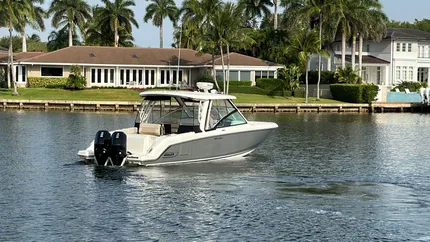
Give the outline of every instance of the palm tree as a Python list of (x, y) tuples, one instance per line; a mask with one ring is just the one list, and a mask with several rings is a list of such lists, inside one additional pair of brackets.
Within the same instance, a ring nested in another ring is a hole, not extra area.
[(122, 27), (127, 33), (132, 33), (132, 23), (136, 28), (140, 27), (134, 17), (134, 11), (129, 7), (135, 6), (134, 0), (114, 0), (114, 2), (107, 0), (102, 0), (105, 6), (98, 9), (95, 18), (96, 28), (103, 26), (110, 26), (110, 28), (114, 33), (114, 46), (117, 47), (119, 46), (119, 32)]
[[(185, 0), (182, 5), (182, 7), (179, 12), (179, 16), (182, 16), (182, 23), (180, 31), (182, 32), (182, 39), (188, 40), (188, 43), (195, 42), (191, 45), (195, 46), (199, 53), (211, 53), (212, 57), (212, 67), (214, 82), (219, 90), (218, 82), (216, 81), (215, 58), (216, 51), (218, 47), (218, 43), (216, 37), (212, 20), (223, 4), (221, 0)], [(177, 39), (177, 43), (179, 43), (179, 39)]]
[(22, 52), (27, 52), (27, 43), (26, 41), (27, 37), (25, 29), (26, 25), (29, 24), (32, 28), (37, 30), (44, 31), (45, 29), (44, 19), (45, 15), (45, 11), (40, 6), (36, 6), (37, 3), (42, 4), (44, 3), (44, 0), (30, 0), (32, 4), (32, 9), (29, 13), (29, 15), (22, 15), (23, 19), (21, 20), (23, 24), (21, 28), (22, 44)]
[[(86, 23), (83, 38), (85, 42), (85, 45), (108, 46), (115, 46), (115, 41), (111, 37), (115, 35), (114, 31), (111, 27), (109, 23), (107, 22), (103, 25), (96, 22), (97, 19), (93, 18)], [(131, 33), (127, 31), (124, 27), (120, 26), (118, 29), (118, 46), (125, 47), (130, 47), (134, 46), (134, 39)], [(101, 8), (97, 6), (92, 8), (92, 15), (97, 16)]]
[(144, 17), (144, 22), (147, 23), (151, 18), (152, 20), (153, 25), (160, 28), (160, 48), (163, 48), (163, 21), (167, 16), (174, 24), (175, 25), (176, 23), (178, 14), (178, 10), (174, 1), (175, 0), (151, 0), (152, 3), (147, 6), (146, 9), (146, 13)]
[[(333, 0), (305, 0), (303, 7), (299, 10), (299, 14), (305, 16), (310, 19), (311, 22), (315, 22), (319, 24), (319, 40), (320, 44), (319, 48), (322, 49), (322, 38), (323, 24), (330, 24), (329, 18), (333, 14), (337, 7), (337, 2), (339, 1)], [(321, 55), (319, 55), (318, 66), (318, 70), (317, 93), (317, 100), (320, 100), (319, 95), (320, 95), (319, 91), (321, 76), (321, 61), (322, 63)]]
[[(353, 37), (352, 38), (352, 51), (355, 51), (355, 41), (358, 30), (362, 16), (359, 14), (362, 13), (362, 7), (358, 4), (356, 0), (338, 0), (339, 5), (338, 5), (334, 14), (333, 13), (333, 18), (337, 19), (338, 30), (341, 34), (342, 38), (342, 68), (345, 68), (346, 62), (345, 58), (346, 54), (346, 41), (349, 36)], [(355, 63), (355, 54), (351, 54), (351, 61), (354, 66)]]
[(31, 1), (27, 0), (3, 0), (1, 5), (0, 13), (1, 17), (0, 18), (3, 25), (7, 25), (9, 31), (9, 35), (10, 43), (9, 41), (8, 64), (8, 87), (10, 88), (11, 78), (13, 83), (14, 88), (13, 95), (16, 96), (18, 95), (16, 82), (15, 79), (15, 72), (13, 62), (13, 46), (12, 41), (13, 37), (12, 35), (14, 27), (18, 26), (22, 29), (23, 24), (21, 16), (25, 16), (31, 14), (32, 6)]
[(68, 32), (69, 47), (73, 45), (73, 36), (78, 27), (83, 33), (83, 28), (86, 21), (91, 18), (90, 11), (91, 13), (91, 9), (85, 0), (53, 0), (47, 13), (50, 17), (52, 14), (52, 25), (54, 28), (58, 28), (61, 26), (67, 26)]
[(358, 31), (359, 37), (359, 75), (361, 78), (362, 72), (362, 61), (363, 43), (363, 39), (366, 38), (366, 39), (370, 38), (375, 41), (379, 41), (385, 36), (386, 30), (386, 26), (388, 22), (388, 18), (382, 11), (382, 6), (378, 0), (363, 0), (359, 3), (363, 6), (362, 17), (362, 23)]
[(286, 52), (291, 55), (292, 54), (297, 54), (300, 62), (306, 73), (305, 77), (306, 89), (305, 102), (308, 103), (308, 67), (309, 63), (310, 55), (315, 54), (320, 54), (326, 56), (326, 51), (319, 48), (320, 43), (318, 34), (314, 29), (309, 31), (302, 31), (295, 36), (290, 40), (290, 45), (287, 47)]
[[(48, 41), (47, 45), (48, 51), (52, 51), (63, 48), (67, 47), (69, 42), (68, 30), (66, 26), (61, 29), (57, 31), (52, 31), (48, 37)], [(77, 35), (74, 31), (72, 38), (72, 41), (73, 45), (80, 45), (80, 43)]]
[(261, 18), (265, 15), (271, 14), (270, 13), (269, 7), (273, 7), (273, 3), (269, 0), (239, 0), (239, 4), (243, 5), (245, 8), (245, 13), (244, 11), (245, 16), (249, 19), (252, 27), (256, 28), (257, 26), (257, 18)]
[(227, 56), (227, 77), (226, 94), (230, 93), (229, 92), (230, 72), (230, 46), (236, 47), (242, 49), (247, 49), (256, 42), (250, 37), (251, 35), (252, 29), (241, 26), (240, 23), (244, 23), (245, 21), (243, 13), (244, 10), (242, 5), (236, 5), (232, 3), (226, 3), (223, 9), (224, 13), (225, 11), (223, 25), (225, 35), (224, 38), (226, 46)]

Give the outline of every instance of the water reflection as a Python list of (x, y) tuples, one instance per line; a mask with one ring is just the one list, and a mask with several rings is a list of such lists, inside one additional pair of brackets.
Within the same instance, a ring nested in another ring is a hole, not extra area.
[(425, 131), (430, 123), (429, 115), (395, 114), (247, 114), (249, 119), (273, 121), (279, 123), (279, 129), (250, 155), (244, 159), (159, 167), (129, 167), (125, 168), (97, 167), (92, 164), (77, 162), (76, 151), (87, 147), (97, 130), (121, 128), (132, 124), (135, 114), (113, 114), (91, 113), (0, 111), (0, 122), (7, 125), (0, 126), (0, 190), (0, 220), (0, 241), (88, 240), (191, 241), (230, 241), (234, 240), (255, 241), (273, 240), (312, 241), (322, 240), (363, 241), (383, 240), (388, 241), (423, 240), (429, 237), (430, 189), (430, 167), (426, 164), (430, 158)]

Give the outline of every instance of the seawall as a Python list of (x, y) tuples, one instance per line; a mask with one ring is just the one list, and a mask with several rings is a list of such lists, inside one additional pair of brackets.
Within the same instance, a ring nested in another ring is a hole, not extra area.
[[(350, 104), (346, 103), (338, 104), (314, 104), (316, 103), (308, 104), (303, 103), (293, 104), (248, 104), (240, 103), (235, 105), (243, 112), (294, 112), (298, 113), (303, 112), (335, 112), (339, 113), (348, 112), (367, 113), (376, 112), (429, 112), (429, 107), (420, 103), (404, 103), (382, 102), (375, 102), (368, 104)], [(51, 100), (0, 100), (0, 109), (38, 110), (57, 110), (80, 111), (91, 111), (116, 112), (120, 111), (131, 112), (137, 111), (140, 106), (140, 102), (108, 101), (73, 101)]]

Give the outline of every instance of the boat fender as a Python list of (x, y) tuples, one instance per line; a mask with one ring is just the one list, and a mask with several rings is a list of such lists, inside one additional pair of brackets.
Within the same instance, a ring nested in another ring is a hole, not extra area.
[(124, 159), (127, 155), (127, 137), (125, 133), (120, 131), (119, 131), (112, 133), (111, 139), (111, 143), (110, 156), (113, 165), (118, 166), (122, 165)]
[(95, 160), (98, 165), (104, 165), (109, 157), (110, 153), (111, 139), (111, 134), (106, 130), (101, 130), (96, 133), (94, 143), (94, 150)]

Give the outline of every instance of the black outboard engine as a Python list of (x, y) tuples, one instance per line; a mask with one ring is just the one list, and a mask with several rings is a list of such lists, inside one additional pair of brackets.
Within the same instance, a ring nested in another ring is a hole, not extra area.
[(123, 132), (117, 131), (119, 132), (114, 132), (111, 137), (111, 142), (110, 157), (114, 166), (121, 166), (123, 160), (127, 155), (127, 147), (126, 145), (127, 141), (127, 137), (125, 133)]
[(101, 130), (96, 133), (96, 134), (94, 142), (94, 151), (95, 159), (98, 165), (104, 165), (109, 157), (110, 154), (111, 138), (110, 132), (105, 130)]

